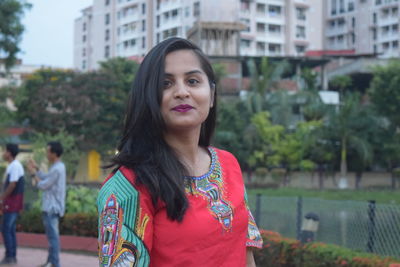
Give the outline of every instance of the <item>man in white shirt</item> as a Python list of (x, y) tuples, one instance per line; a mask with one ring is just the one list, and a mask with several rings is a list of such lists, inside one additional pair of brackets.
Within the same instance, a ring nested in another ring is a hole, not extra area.
[(3, 159), (8, 162), (3, 190), (0, 196), (0, 204), (3, 214), (2, 234), (5, 245), (5, 257), (0, 263), (0, 265), (8, 265), (17, 263), (16, 256), (16, 249), (17, 245), (16, 240), (16, 221), (19, 214), (19, 211), (23, 209), (24, 178), (24, 170), (22, 164), (15, 158), (19, 152), (18, 144), (6, 144), (5, 150), (3, 154)]

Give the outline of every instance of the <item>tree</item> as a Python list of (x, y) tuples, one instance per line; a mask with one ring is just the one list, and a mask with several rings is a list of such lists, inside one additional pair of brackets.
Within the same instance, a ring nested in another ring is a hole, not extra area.
[(376, 66), (373, 70), (373, 78), (371, 82), (370, 87), (368, 91), (371, 101), (376, 109), (382, 116), (386, 117), (390, 121), (392, 130), (394, 132), (396, 127), (399, 127), (400, 123), (400, 104), (399, 106), (400, 98), (400, 60), (393, 60), (386, 66)]
[(7, 69), (12, 66), (15, 62), (17, 53), (20, 51), (19, 44), (21, 40), (22, 34), (24, 31), (24, 27), (21, 23), (21, 18), (26, 10), (32, 6), (24, 1), (14, 0), (1, 0), (0, 3), (0, 58), (4, 58), (4, 64)]
[(372, 117), (368, 114), (366, 106), (361, 104), (359, 94), (354, 93), (352, 94), (348, 93), (345, 97), (338, 109), (334, 108), (328, 113), (327, 120), (323, 132), (324, 138), (334, 140), (340, 145), (340, 170), (342, 186), (347, 186), (348, 158), (348, 153), (351, 148), (356, 155), (364, 161), (368, 161), (372, 156), (372, 151), (371, 146), (367, 137), (364, 132), (375, 125), (371, 121)]
[(114, 152), (123, 123), (123, 116), (127, 99), (133, 78), (137, 69), (137, 63), (123, 59), (114, 59), (101, 64), (100, 70), (86, 73), (77, 73), (67, 70), (43, 69), (33, 74), (19, 90), (19, 96), (17, 100), (18, 114), (20, 121), (28, 119), (31, 127), (37, 132), (55, 134), (62, 130), (73, 136), (79, 148), (85, 151), (95, 149), (103, 155)]

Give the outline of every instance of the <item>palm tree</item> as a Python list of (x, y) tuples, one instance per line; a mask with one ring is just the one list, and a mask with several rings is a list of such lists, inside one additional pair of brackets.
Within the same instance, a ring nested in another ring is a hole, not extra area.
[(340, 147), (340, 179), (339, 187), (343, 188), (347, 188), (348, 156), (349, 150), (353, 150), (358, 157), (365, 162), (370, 161), (372, 157), (372, 150), (370, 142), (365, 134), (365, 130), (370, 129), (375, 124), (371, 121), (375, 119), (370, 115), (366, 106), (361, 104), (359, 94), (354, 93), (350, 94), (345, 95), (344, 100), (340, 106), (336, 108), (332, 108), (328, 114), (325, 127), (325, 133), (328, 138), (335, 140)]

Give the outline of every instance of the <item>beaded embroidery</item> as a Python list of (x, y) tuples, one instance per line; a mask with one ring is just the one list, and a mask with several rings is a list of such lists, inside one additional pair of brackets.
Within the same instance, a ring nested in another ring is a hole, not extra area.
[(230, 231), (232, 227), (233, 215), (233, 210), (229, 201), (225, 199), (224, 188), (224, 184), (221, 167), (216, 153), (213, 148), (209, 147), (208, 149), (211, 155), (211, 161), (210, 170), (205, 174), (201, 176), (195, 177), (187, 177), (191, 181), (189, 186), (186, 187), (186, 191), (195, 195), (199, 195), (203, 197), (208, 203), (208, 208), (215, 218), (220, 222), (222, 226), (225, 231)]

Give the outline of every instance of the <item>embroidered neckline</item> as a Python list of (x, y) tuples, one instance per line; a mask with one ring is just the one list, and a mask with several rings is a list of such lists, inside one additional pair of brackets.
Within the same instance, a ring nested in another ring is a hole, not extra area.
[(211, 175), (214, 171), (216, 162), (216, 151), (211, 147), (207, 147), (207, 149), (211, 156), (211, 162), (210, 167), (207, 173), (204, 174), (200, 176), (187, 176), (184, 178), (195, 180), (202, 180), (211, 176)]

